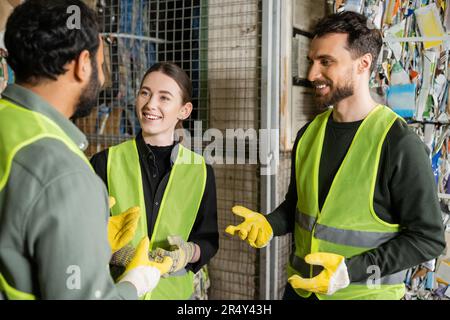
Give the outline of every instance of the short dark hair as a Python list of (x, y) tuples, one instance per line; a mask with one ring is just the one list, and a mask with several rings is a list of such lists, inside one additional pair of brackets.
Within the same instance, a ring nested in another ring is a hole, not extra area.
[(371, 54), (373, 58), (370, 70), (373, 71), (378, 58), (378, 56), (382, 46), (382, 39), (381, 32), (373, 26), (369, 26), (369, 21), (364, 15), (349, 11), (346, 11), (330, 15), (320, 20), (315, 27), (312, 34), (316, 37), (320, 37), (332, 33), (343, 33), (348, 35), (347, 43), (348, 49), (352, 55), (353, 58), (357, 58), (367, 53)]
[[(17, 82), (30, 83), (36, 83), (45, 78), (55, 80), (57, 76), (61, 75), (68, 71), (63, 67), (71, 61), (77, 58), (83, 50), (88, 50), (91, 55), (91, 61), (94, 60), (99, 47), (99, 32), (95, 12), (88, 7), (80, 0), (29, 0), (16, 7), (8, 19), (4, 39), (6, 48), (8, 52), (7, 62), (14, 71)], [(74, 12), (67, 12), (70, 5), (78, 6), (80, 14), (80, 28), (68, 28), (68, 21)]]

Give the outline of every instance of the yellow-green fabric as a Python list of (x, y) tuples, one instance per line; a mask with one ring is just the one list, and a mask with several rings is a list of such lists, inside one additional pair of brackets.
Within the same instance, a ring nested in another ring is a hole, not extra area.
[(32, 294), (23, 292), (16, 289), (10, 286), (9, 285), (6, 280), (0, 272), (0, 292), (4, 294), (5, 294), (7, 300), (36, 300), (36, 297)]
[[(24, 147), (38, 140), (45, 138), (53, 138), (61, 141), (66, 144), (68, 148), (82, 158), (91, 167), (90, 162), (84, 154), (59, 126), (47, 117), (37, 112), (32, 111), (16, 105), (11, 102), (4, 99), (0, 99), (0, 146), (0, 159), (2, 159), (0, 166), (0, 191), (5, 186), (11, 168), (12, 160), (17, 152)], [(21, 130), (17, 130), (18, 126)]]
[[(32, 111), (16, 105), (13, 103), (4, 99), (0, 99), (0, 175), (0, 191), (4, 188), (8, 180), (9, 175), (14, 157), (21, 149), (43, 138), (50, 138), (60, 140), (71, 150), (83, 159), (90, 165), (88, 160), (84, 154), (66, 134), (60, 127), (47, 117), (37, 112)], [(5, 294), (8, 299), (34, 299), (34, 296), (30, 293), (21, 292), (10, 286), (0, 272), (0, 290)]]
[(139, 206), (141, 214), (135, 236), (131, 242), (131, 244), (135, 249), (140, 241), (147, 233), (147, 221), (145, 211), (145, 204), (143, 192), (141, 173), (135, 140), (130, 140), (121, 144), (109, 148), (108, 155), (107, 169), (108, 185), (108, 193), (116, 199), (116, 203), (111, 210), (111, 215), (117, 215), (125, 211), (129, 208), (135, 206)]
[[(288, 276), (295, 274), (308, 278), (315, 276), (321, 271), (320, 267), (305, 264), (304, 257), (311, 252), (327, 252), (339, 254), (348, 258), (377, 247), (396, 236), (400, 229), (399, 225), (390, 224), (380, 219), (374, 211), (373, 197), (381, 150), (386, 135), (398, 116), (387, 107), (379, 105), (370, 112), (359, 128), (341, 165), (335, 176), (326, 199), (321, 210), (319, 210), (318, 191), (319, 169), (325, 131), (331, 109), (319, 115), (308, 127), (298, 144), (296, 152), (296, 181), (298, 197), (294, 236), (295, 240), (295, 251), (291, 257), (288, 268)], [(339, 290), (331, 296), (317, 294), (318, 299), (399, 299), (404, 295), (403, 272), (381, 278), (379, 288), (368, 287), (366, 283), (351, 283), (347, 288)], [(307, 297), (312, 293), (297, 289), (296, 293), (303, 297)]]
[[(159, 247), (168, 249), (167, 235), (179, 235), (187, 242), (203, 196), (206, 182), (206, 165), (203, 158), (179, 144), (174, 148), (178, 148), (177, 156), (169, 176), (169, 180), (162, 199), (155, 225), (150, 241), (150, 251)], [(136, 247), (142, 237), (147, 236), (147, 224), (145, 204), (142, 183), (142, 177), (139, 160), (139, 156), (135, 140), (131, 140), (110, 148), (108, 153), (107, 174), (109, 192), (116, 200), (116, 204), (112, 209), (112, 214), (116, 216), (130, 207), (138, 205), (141, 209), (141, 216), (135, 237), (132, 241), (132, 245)], [(183, 270), (175, 275), (161, 279), (156, 288), (150, 293), (145, 295), (144, 299), (160, 300), (175, 299), (189, 299), (193, 293), (193, 275), (191, 271)]]

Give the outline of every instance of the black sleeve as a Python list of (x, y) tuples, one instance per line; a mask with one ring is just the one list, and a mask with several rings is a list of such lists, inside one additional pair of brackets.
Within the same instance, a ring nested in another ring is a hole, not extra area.
[(297, 147), (300, 139), (303, 134), (308, 126), (310, 122), (309, 122), (298, 131), (294, 144), (292, 151), (291, 162), (291, 176), (289, 185), (287, 193), (283, 202), (271, 213), (266, 217), (272, 227), (275, 236), (280, 236), (294, 231), (295, 221), (295, 215), (298, 197), (297, 195), (296, 182), (295, 166), (296, 160), (295, 161)]
[(107, 186), (107, 167), (108, 149), (106, 149), (92, 156), (90, 160), (92, 166), (94, 170), (101, 179), (102, 179), (106, 186)]
[[(381, 276), (395, 273), (412, 267), (424, 262), (435, 258), (441, 254), (445, 247), (444, 230), (435, 181), (425, 146), (416, 134), (399, 122), (390, 129), (385, 142), (386, 156), (380, 161), (388, 161), (385, 172), (388, 176), (389, 193), (392, 205), (392, 212), (401, 228), (400, 235), (377, 248), (351, 258), (346, 261), (351, 281), (365, 281), (368, 277), (368, 267), (374, 265), (380, 267)], [(402, 130), (408, 132), (400, 137), (394, 133)]]
[(188, 240), (197, 244), (200, 248), (201, 252), (200, 259), (196, 263), (188, 264), (187, 268), (195, 273), (199, 271), (201, 267), (208, 263), (218, 250), (219, 244), (219, 238), (217, 218), (217, 205), (215, 180), (213, 168), (209, 165), (207, 165), (207, 179), (204, 193), (197, 216)]

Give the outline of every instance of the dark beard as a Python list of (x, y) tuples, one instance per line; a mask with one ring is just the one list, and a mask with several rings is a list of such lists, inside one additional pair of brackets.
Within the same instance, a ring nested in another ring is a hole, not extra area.
[(82, 92), (79, 98), (78, 102), (76, 106), (75, 112), (70, 119), (74, 120), (88, 116), (91, 112), (93, 108), (97, 105), (97, 100), (101, 89), (101, 85), (98, 76), (97, 64), (94, 56), (91, 60), (92, 71), (91, 76), (88, 83)]
[[(321, 110), (325, 109), (330, 106), (334, 106), (335, 105), (344, 99), (353, 95), (354, 93), (353, 86), (351, 81), (348, 81), (344, 86), (338, 87), (333, 91), (331, 91), (329, 95), (324, 97), (320, 96), (316, 96), (315, 99), (318, 105), (318, 106)], [(331, 90), (332, 88), (332, 83), (327, 81), (325, 84), (329, 85)]]

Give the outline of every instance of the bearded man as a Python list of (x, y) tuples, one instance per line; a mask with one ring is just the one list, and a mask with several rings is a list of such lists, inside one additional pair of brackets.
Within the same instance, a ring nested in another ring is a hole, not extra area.
[(445, 248), (444, 234), (436, 188), (426, 147), (404, 121), (389, 108), (375, 102), (370, 95), (369, 80), (382, 45), (381, 33), (370, 26), (364, 16), (353, 12), (343, 12), (326, 17), (317, 23), (308, 55), (310, 65), (308, 77), (312, 85), (318, 105), (326, 110), (299, 130), (293, 149), (291, 180), (284, 202), (273, 212), (266, 216), (240, 206), (233, 207), (233, 212), (246, 220), (238, 226), (229, 226), (226, 232), (237, 235), (254, 247), (264, 247), (275, 236), (293, 233), (294, 244), (287, 268), (289, 278), (283, 299), (401, 299), (405, 293), (404, 278), (407, 269), (439, 256)]

